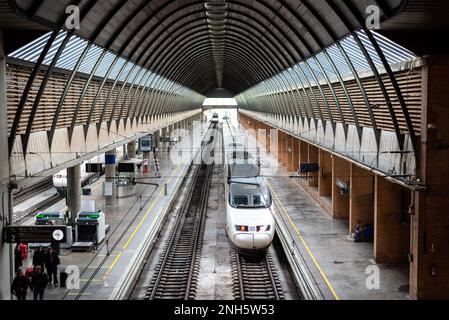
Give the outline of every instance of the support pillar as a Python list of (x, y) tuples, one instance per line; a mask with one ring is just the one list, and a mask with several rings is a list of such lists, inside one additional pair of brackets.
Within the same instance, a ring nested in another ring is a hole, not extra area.
[[(350, 182), (350, 163), (336, 156), (332, 156), (332, 214), (333, 218), (344, 219), (349, 217), (349, 190), (351, 189)], [(337, 186), (338, 179), (344, 183), (348, 186), (348, 193), (343, 193), (339, 186)]]
[(107, 205), (114, 205), (115, 201), (116, 191), (116, 162), (117, 164), (116, 157), (116, 151), (114, 148), (113, 150), (107, 151), (105, 155), (105, 183), (109, 183), (112, 188), (112, 195), (105, 196), (106, 204)]
[(127, 153), (128, 159), (132, 159), (136, 158), (136, 141), (132, 141), (127, 144)]
[[(6, 78), (6, 55), (3, 48), (3, 32), (0, 28), (0, 180), (0, 192), (3, 204), (0, 208), (0, 234), (3, 234), (3, 225), (8, 221), (12, 221), (12, 206), (10, 194), (8, 190), (9, 178), (8, 138), (7, 105)], [(12, 269), (12, 250), (11, 245), (4, 242), (1, 236), (0, 241), (0, 300), (8, 300), (11, 298), (10, 291), (11, 278), (13, 270)]]
[(279, 165), (283, 166), (283, 161), (284, 143), (284, 134), (282, 131), (278, 131), (278, 152), (277, 156)]
[(332, 158), (330, 153), (319, 149), (319, 159), (318, 190), (321, 207), (332, 217), (332, 192), (333, 188), (332, 185), (333, 181), (332, 172)]
[(286, 150), (287, 160), (287, 170), (290, 172), (294, 171), (293, 166), (293, 138), (291, 135), (287, 135), (287, 146)]
[(319, 152), (319, 174), (318, 181), (319, 193), (320, 197), (327, 197), (330, 199), (332, 196), (332, 159), (331, 154), (327, 152), (320, 149)]
[(418, 176), (428, 188), (425, 192), (415, 192), (414, 199), (414, 214), (411, 219), (411, 252), (413, 256), (413, 260), (410, 265), (410, 295), (416, 299), (449, 299), (449, 226), (448, 211), (449, 185), (448, 181), (449, 173), (449, 147), (449, 127), (446, 122), (449, 117), (449, 110), (448, 106), (449, 96), (448, 86), (449, 80), (449, 55), (443, 56), (431, 56), (427, 58), (423, 66), (422, 95), (422, 106), (420, 146), (420, 165)]
[(155, 131), (153, 135), (154, 139), (154, 147), (160, 149), (160, 130), (156, 130), (158, 131)]
[(349, 235), (355, 233), (358, 222), (363, 226), (374, 222), (374, 177), (372, 173), (359, 167), (355, 164), (351, 164), (350, 181), (350, 187), (349, 231)]
[(268, 154), (271, 152), (271, 144), (270, 146), (271, 140), (271, 127), (269, 125), (265, 125), (266, 135), (266, 150)]
[(403, 224), (403, 216), (402, 187), (386, 180), (383, 177), (375, 176), (375, 198), (374, 221), (374, 256), (377, 263), (403, 263), (407, 262), (409, 249), (410, 237), (409, 227)]
[(292, 161), (293, 171), (297, 172), (299, 169), (299, 155), (300, 157), (299, 139), (293, 137), (292, 146)]
[[(318, 148), (310, 144), (308, 144), (308, 162), (311, 163), (318, 163)], [(309, 187), (316, 188), (318, 188), (318, 173), (314, 172), (316, 173), (311, 173), (308, 175), (312, 178), (309, 179)]]
[(69, 213), (69, 223), (74, 226), (76, 216), (80, 210), (81, 206), (81, 166), (82, 165), (78, 164), (74, 166), (67, 169), (67, 196), (66, 200)]
[[(307, 163), (308, 161), (308, 145), (306, 142), (299, 140), (299, 155), (300, 163)], [(302, 186), (306, 188), (307, 186), (308, 188), (308, 179), (305, 177), (309, 175), (307, 174), (300, 174), (302, 175), (304, 179), (300, 179), (299, 181)]]

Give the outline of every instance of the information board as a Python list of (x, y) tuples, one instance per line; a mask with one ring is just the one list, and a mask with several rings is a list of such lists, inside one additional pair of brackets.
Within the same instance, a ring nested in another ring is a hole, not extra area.
[(37, 225), (35, 226), (6, 226), (5, 231), (5, 241), (8, 243), (64, 243), (66, 240), (67, 226), (55, 226)]

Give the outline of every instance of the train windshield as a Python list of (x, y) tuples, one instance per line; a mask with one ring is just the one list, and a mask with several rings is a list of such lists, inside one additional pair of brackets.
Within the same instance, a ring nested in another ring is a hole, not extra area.
[(265, 184), (261, 184), (238, 182), (232, 182), (230, 186), (230, 205), (235, 208), (267, 208), (271, 206), (271, 197), (268, 189)]

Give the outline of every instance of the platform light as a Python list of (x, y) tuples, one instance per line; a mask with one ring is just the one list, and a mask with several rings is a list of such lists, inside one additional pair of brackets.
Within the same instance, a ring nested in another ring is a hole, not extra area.
[(346, 195), (349, 191), (349, 189), (348, 184), (343, 181), (339, 179), (336, 179), (336, 183), (337, 187), (341, 188), (340, 189), (341, 195)]
[(249, 231), (248, 230), (248, 226), (239, 225), (235, 225), (235, 227), (236, 231), (245, 232)]

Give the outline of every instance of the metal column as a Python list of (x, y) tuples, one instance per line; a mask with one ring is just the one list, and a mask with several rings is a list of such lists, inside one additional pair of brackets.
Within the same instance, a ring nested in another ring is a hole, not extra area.
[(160, 149), (160, 130), (156, 130), (158, 131), (155, 131), (153, 137), (154, 135), (154, 147)]
[(66, 200), (69, 213), (70, 214), (69, 219), (70, 224), (73, 225), (77, 214), (80, 210), (81, 206), (81, 165), (79, 164), (74, 166), (67, 169), (67, 196)]
[(127, 153), (128, 159), (132, 159), (136, 158), (136, 141), (132, 141), (128, 143), (127, 148)]
[[(3, 229), (6, 223), (12, 220), (12, 216), (10, 208), (10, 200), (11, 200), (8, 189), (9, 177), (8, 137), (7, 109), (6, 88), (6, 55), (3, 48), (3, 33), (0, 29), (0, 177), (1, 181), (0, 185), (1, 199), (3, 204), (0, 208), (0, 234), (3, 234)], [(11, 298), (10, 291), (10, 287), (12, 271), (11, 269), (12, 257), (11, 245), (3, 242), (3, 238), (0, 238), (0, 300), (8, 300)]]
[(106, 189), (112, 188), (112, 194), (105, 195), (105, 199), (106, 205), (114, 205), (114, 201), (116, 193), (116, 162), (117, 164), (116, 157), (116, 151), (114, 148), (113, 150), (107, 151), (105, 154), (105, 191), (110, 191)]

